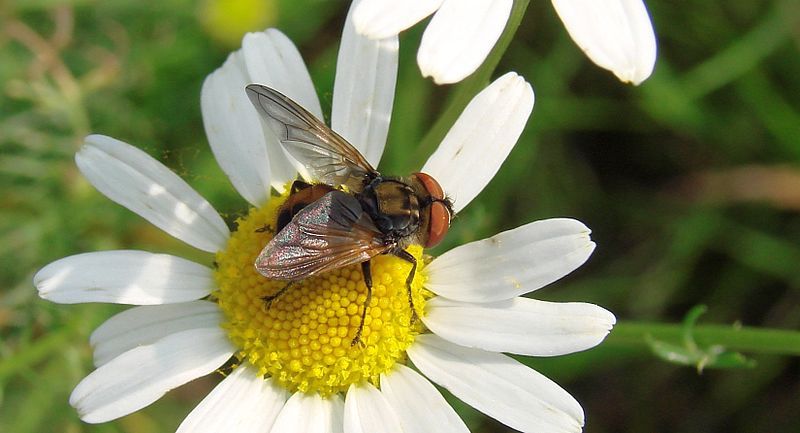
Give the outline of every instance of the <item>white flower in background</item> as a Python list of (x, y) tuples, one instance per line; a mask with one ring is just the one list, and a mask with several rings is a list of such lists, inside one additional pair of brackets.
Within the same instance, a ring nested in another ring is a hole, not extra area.
[[(173, 172), (139, 149), (107, 136), (89, 135), (75, 159), (82, 173), (98, 190), (176, 238), (214, 255), (215, 268), (170, 255), (128, 250), (95, 252), (67, 257), (45, 266), (33, 279), (41, 297), (59, 303), (104, 302), (139, 305), (107, 319), (91, 336), (96, 369), (78, 384), (69, 400), (86, 422), (100, 424), (148, 406), (171, 389), (216, 370), (234, 356), (235, 368), (183, 421), (178, 432), (467, 432), (466, 427), (431, 382), (439, 384), (470, 405), (518, 431), (581, 431), (583, 409), (565, 390), (502, 352), (538, 356), (552, 356), (584, 350), (601, 342), (615, 322), (614, 315), (597, 306), (583, 303), (551, 303), (520, 297), (559, 279), (581, 265), (595, 249), (587, 227), (573, 219), (553, 219), (534, 222), (483, 240), (459, 246), (434, 259), (423, 258), (420, 246), (408, 248), (421, 264), (413, 283), (414, 300), (422, 320), (413, 325), (404, 282), (410, 265), (390, 255), (373, 258), (373, 295), (363, 333), (364, 347), (351, 345), (366, 294), (358, 265), (304, 280), (266, 309), (261, 298), (285, 285), (257, 275), (252, 262), (272, 235), (264, 227), (274, 223), (276, 210), (285, 199), (284, 188), (298, 174), (273, 135), (262, 123), (243, 91), (247, 83), (262, 83), (285, 93), (320, 117), (320, 108), (308, 73), (296, 48), (281, 32), (273, 29), (244, 36), (243, 47), (206, 79), (202, 91), (202, 112), (212, 151), (238, 192), (254, 206), (232, 233), (212, 206)], [(438, 179), (460, 210), (470, 202), (490, 180), (517, 141), (535, 102), (530, 85), (513, 72), (496, 80), (472, 100), (422, 170)], [(394, 94), (398, 43), (396, 37), (375, 41), (357, 36), (348, 18), (340, 49), (333, 103), (333, 127), (359, 148), (375, 166), (383, 151)], [(409, 359), (418, 371), (406, 366)]]
[[(513, 0), (363, 0), (355, 10), (354, 22), (358, 32), (372, 38), (379, 39), (398, 34), (433, 13), (433, 17), (424, 32), (417, 58), (423, 76), (430, 76), (438, 84), (448, 84), (460, 81), (475, 71), (483, 62), (498, 40), (510, 16)], [(656, 59), (656, 44), (654, 31), (643, 0), (552, 0), (553, 5), (573, 40), (596, 65), (613, 72), (622, 81), (638, 85), (651, 75)]]

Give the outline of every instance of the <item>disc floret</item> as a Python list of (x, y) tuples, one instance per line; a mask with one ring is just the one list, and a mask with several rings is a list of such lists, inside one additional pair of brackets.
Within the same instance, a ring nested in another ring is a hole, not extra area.
[[(252, 364), (261, 375), (272, 377), (289, 390), (328, 395), (346, 391), (350, 384), (369, 381), (376, 385), (380, 374), (389, 371), (396, 362), (405, 362), (405, 351), (423, 329), (420, 321), (412, 322), (406, 287), (406, 280), (412, 264), (393, 256), (383, 255), (372, 258), (373, 295), (365, 319), (360, 344), (352, 344), (360, 322), (367, 292), (359, 264), (334, 270), (297, 282), (268, 305), (262, 298), (275, 294), (287, 285), (286, 281), (269, 280), (256, 272), (253, 261), (272, 237), (277, 212), (285, 197), (275, 198), (262, 208), (254, 208), (245, 216), (237, 220), (238, 228), (232, 235), (225, 249), (217, 253), (215, 277), (219, 289), (213, 294), (225, 316), (224, 328), (238, 349), (238, 360)], [(421, 246), (414, 245), (406, 249), (419, 263), (412, 285), (412, 294), (417, 314), (422, 315), (428, 293), (422, 288), (425, 265)]]

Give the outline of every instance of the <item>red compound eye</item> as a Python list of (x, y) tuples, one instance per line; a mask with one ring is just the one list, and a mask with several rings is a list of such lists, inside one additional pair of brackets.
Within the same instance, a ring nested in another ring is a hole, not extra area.
[(431, 196), (435, 199), (444, 199), (444, 194), (442, 189), (440, 185), (434, 178), (427, 174), (423, 173), (413, 173), (417, 178), (423, 185)]
[(450, 215), (449, 211), (443, 203), (439, 202), (435, 202), (431, 204), (429, 230), (429, 235), (425, 247), (429, 248), (439, 244), (446, 234), (449, 228), (450, 222)]
[[(430, 220), (428, 230), (428, 238), (425, 247), (429, 248), (439, 244), (448, 231), (450, 223), (450, 212), (446, 205), (440, 201), (433, 201), (430, 206)], [(444, 194), (440, 185), (434, 178), (427, 174), (423, 173), (416, 173), (414, 174), (423, 185), (432, 198), (436, 200), (444, 200)]]

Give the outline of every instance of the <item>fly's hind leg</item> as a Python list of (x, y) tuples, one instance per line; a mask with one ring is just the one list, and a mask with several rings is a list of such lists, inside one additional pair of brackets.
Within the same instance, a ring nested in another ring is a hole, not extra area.
[(293, 182), (291, 187), (290, 188), (290, 193), (295, 193), (302, 190), (306, 189), (312, 186), (312, 185), (302, 180), (297, 179)]
[(414, 305), (412, 293), (412, 284), (416, 271), (417, 265), (417, 261), (413, 255), (404, 250), (400, 250), (393, 253), (396, 256), (412, 264), (412, 268), (407, 277), (406, 281), (406, 285), (409, 305), (411, 309), (411, 315), (410, 324), (413, 325), (419, 319)]
[(255, 228), (255, 232), (260, 233), (268, 232), (269, 233), (274, 233), (274, 229), (268, 224), (264, 224), (264, 225), (256, 229)]
[(365, 301), (360, 320), (360, 324), (354, 337), (351, 343), (351, 347), (357, 344), (364, 346), (361, 336), (363, 329), (367, 310), (369, 307), (371, 301), (372, 291), (372, 282), (370, 261), (362, 262), (362, 272), (367, 292)]
[(264, 301), (267, 310), (269, 310), (274, 302), (282, 295), (296, 283), (293, 281), (289, 281), (285, 286), (280, 289), (274, 294), (261, 297), (262, 301)]

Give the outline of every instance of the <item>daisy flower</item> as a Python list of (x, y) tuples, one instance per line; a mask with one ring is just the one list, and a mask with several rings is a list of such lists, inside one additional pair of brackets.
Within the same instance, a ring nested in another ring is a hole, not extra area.
[[(430, 76), (438, 84), (448, 84), (460, 81), (475, 71), (483, 62), (500, 37), (510, 16), (513, 0), (363, 0), (355, 11), (354, 22), (359, 33), (378, 39), (397, 34), (433, 14), (432, 18), (423, 35), (417, 58), (423, 76)], [(656, 57), (656, 44), (654, 31), (643, 0), (552, 0), (552, 4), (572, 39), (595, 64), (614, 73), (620, 80), (638, 85), (651, 75)]]
[[(521, 297), (558, 279), (580, 266), (595, 249), (585, 225), (572, 219), (553, 219), (534, 222), (483, 240), (460, 246), (432, 259), (417, 245), (407, 249), (420, 263), (411, 288), (420, 320), (412, 322), (405, 281), (411, 265), (391, 255), (372, 258), (373, 294), (362, 333), (363, 346), (352, 343), (367, 296), (358, 264), (303, 280), (266, 309), (262, 298), (286, 285), (257, 275), (253, 262), (272, 235), (270, 228), (298, 170), (245, 96), (244, 85), (254, 82), (276, 88), (320, 117), (319, 101), (298, 50), (281, 32), (271, 29), (246, 35), (242, 47), (204, 81), (201, 100), (205, 127), (214, 155), (235, 188), (253, 206), (231, 232), (211, 205), (174, 173), (141, 150), (110, 137), (91, 135), (75, 157), (82, 174), (103, 194), (193, 247), (213, 254), (207, 265), (170, 255), (128, 250), (93, 252), (63, 258), (44, 267), (33, 279), (41, 297), (59, 303), (106, 302), (137, 305), (110, 318), (91, 334), (96, 369), (77, 385), (69, 400), (84, 421), (97, 424), (121, 417), (153, 403), (169, 390), (230, 364), (234, 368), (181, 423), (178, 432), (465, 432), (469, 430), (432, 383), (440, 385), (480, 411), (519, 431), (580, 431), (583, 424), (583, 408), (560, 386), (503, 353), (553, 357), (598, 345), (616, 321), (612, 313), (592, 304), (547, 302)], [(512, 72), (496, 80), (472, 100), (422, 170), (438, 179), (460, 210), (469, 203), (492, 178), (520, 135), (534, 104), (531, 86)], [(387, 134), (397, 67), (397, 37), (374, 41), (357, 35), (348, 18), (340, 48), (333, 102), (333, 127), (360, 149), (374, 165), (379, 161)]]

